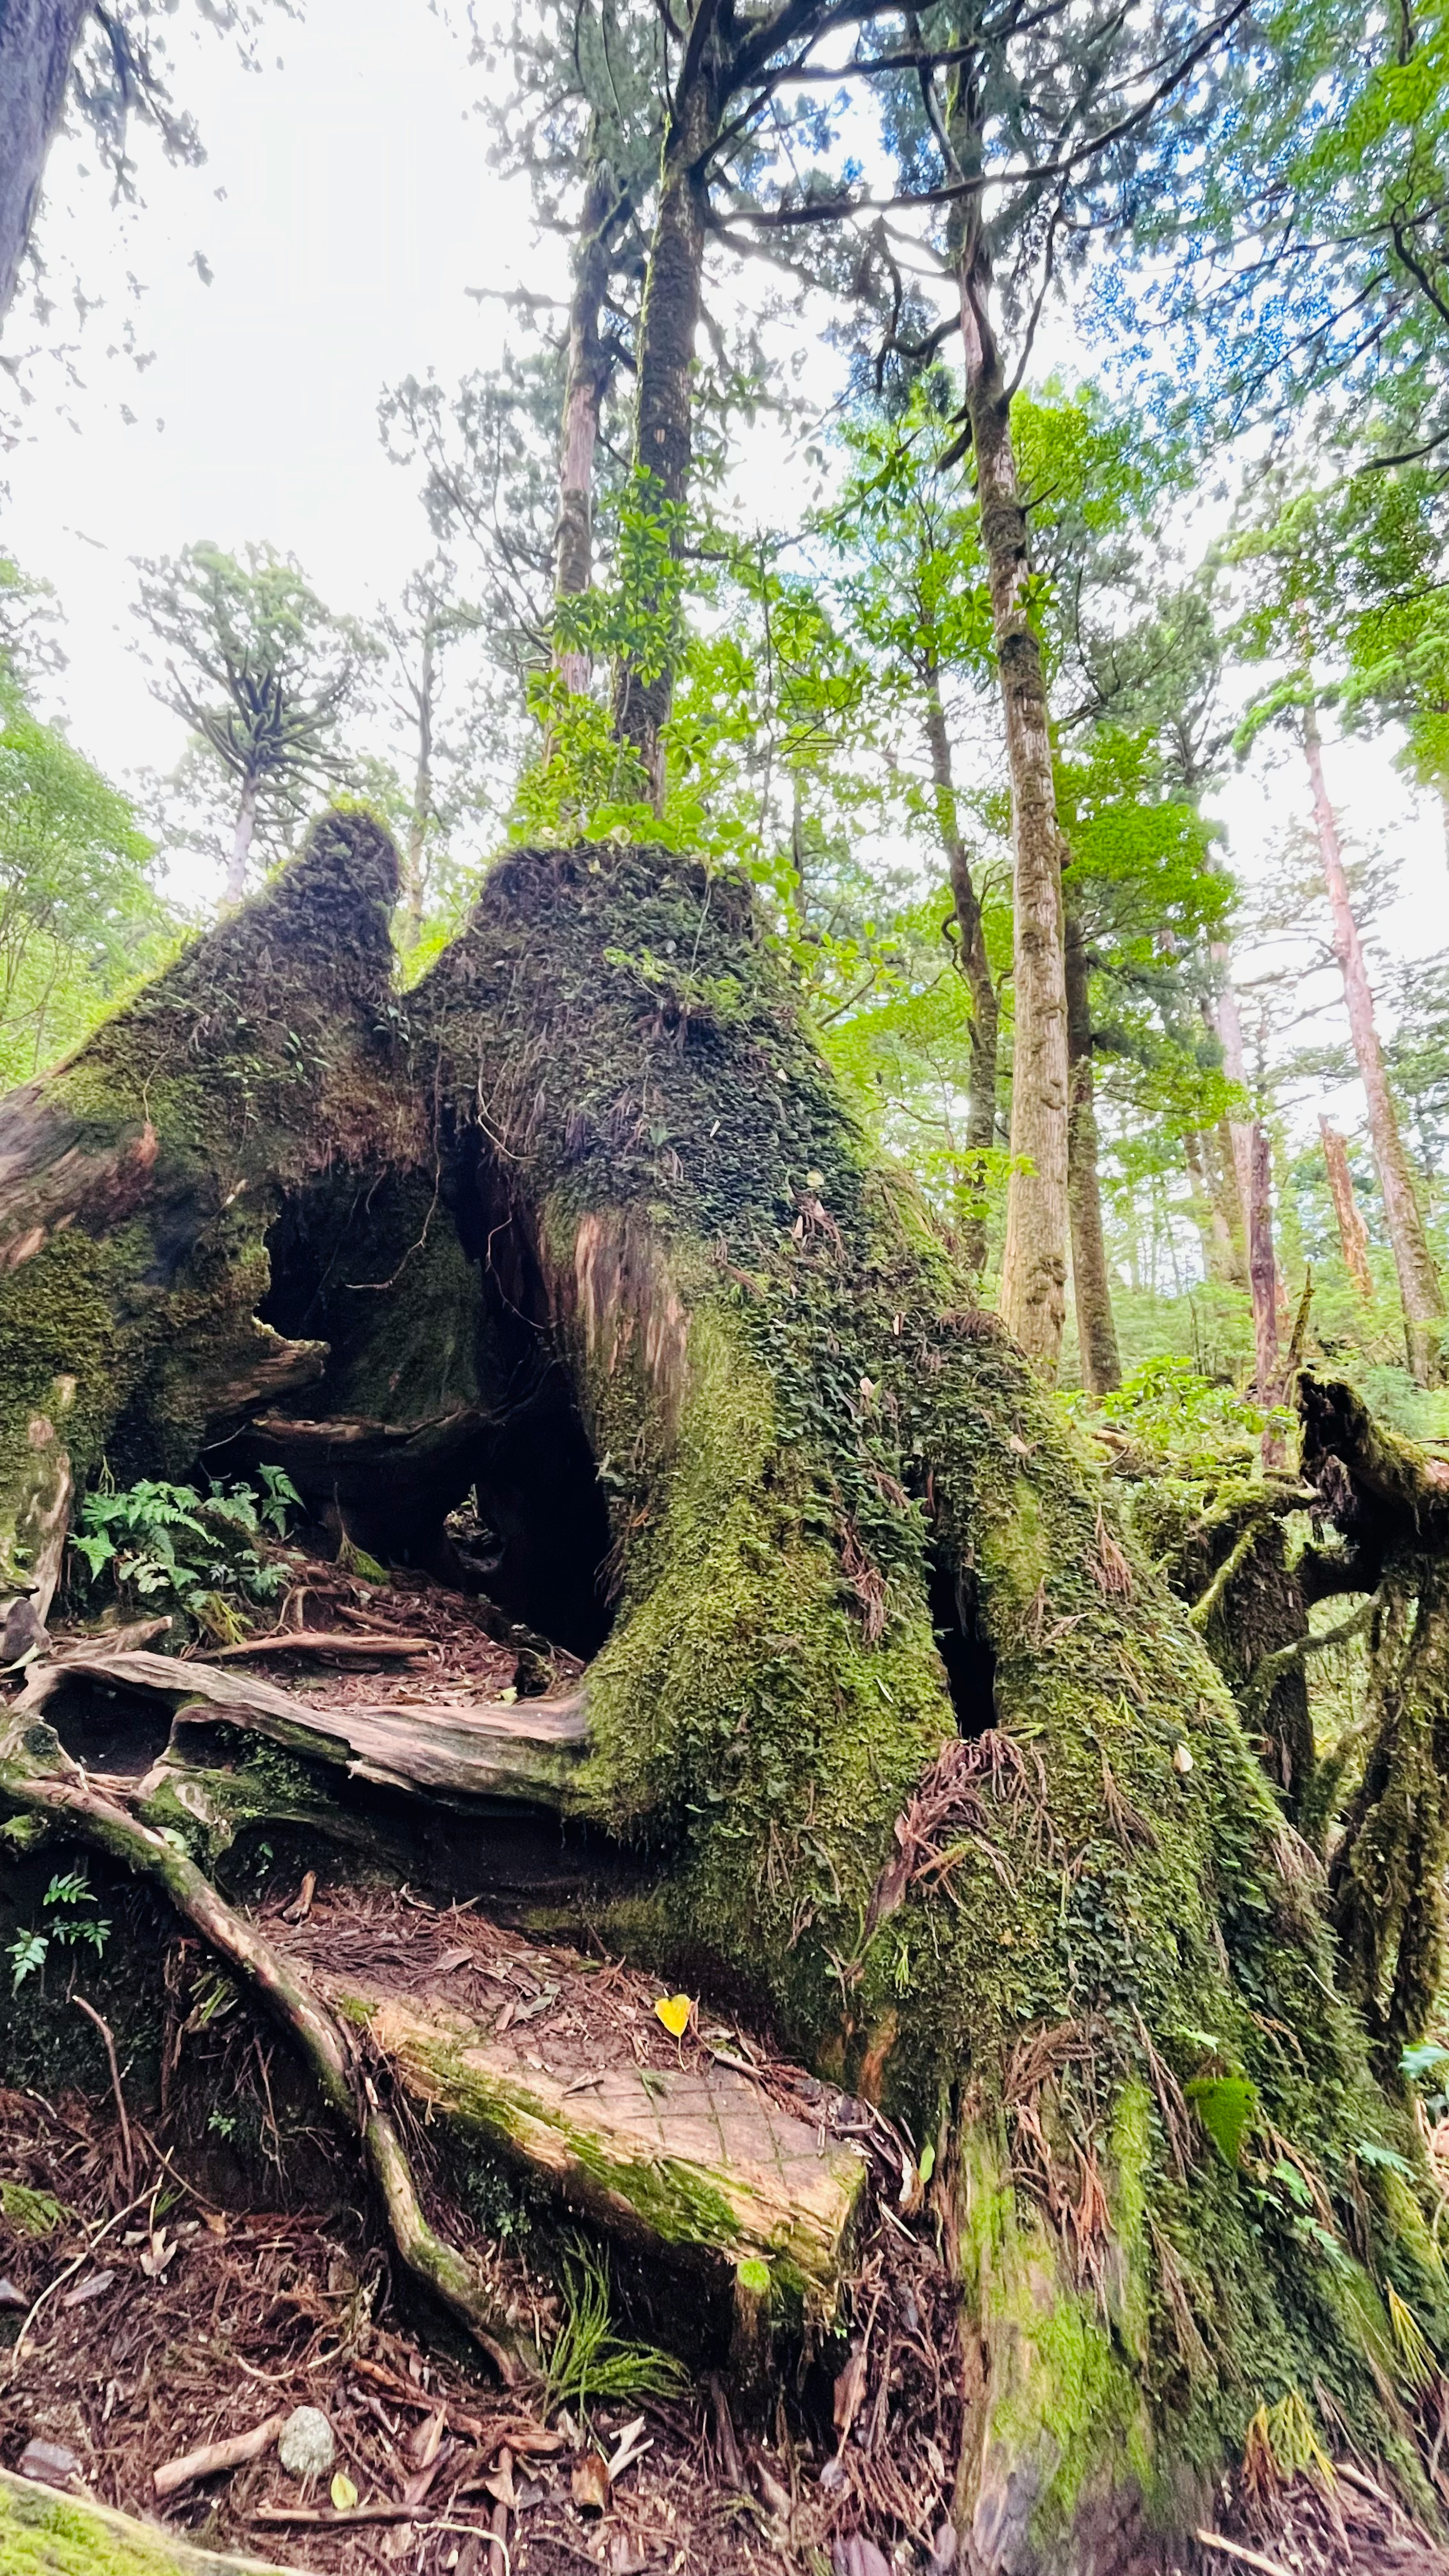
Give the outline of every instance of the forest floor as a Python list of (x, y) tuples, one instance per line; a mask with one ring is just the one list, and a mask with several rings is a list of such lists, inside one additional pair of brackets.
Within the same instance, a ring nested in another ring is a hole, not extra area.
[[(325, 1987), (364, 1977), (371, 1991), (463, 2008), (538, 2077), (574, 2093), (628, 2078), (653, 2100), (669, 2083), (722, 2081), (749, 2094), (766, 2126), (860, 2137), (875, 2183), (846, 2294), (850, 2328), (748, 2429), (702, 2362), (676, 2388), (568, 2398), (552, 2385), (502, 2392), (406, 2293), (356, 2172), (328, 2141), (294, 2165), (286, 2113), (272, 2102), (266, 2052), (237, 2011), (208, 2033), (195, 1944), (176, 1941), (177, 1991), (203, 2025), (191, 2074), (223, 2132), (243, 2080), (259, 2103), (263, 2154), (247, 2168), (205, 2151), (205, 2126), (133, 2107), (125, 2135), (111, 2099), (0, 2090), (0, 2465), (14, 2470), (31, 2443), (51, 2446), (42, 2475), (206, 2545), (322, 2576), (559, 2576), (591, 2565), (615, 2576), (733, 2576), (787, 2566), (805, 2576), (945, 2576), (956, 2547), (943, 2513), (962, 2436), (966, 2372), (949, 2275), (889, 2124), (782, 2060), (767, 2033), (707, 2014), (676, 2036), (657, 2018), (658, 1980), (527, 1931), (517, 1900), (481, 1907), (320, 1868), (252, 1900), (257, 1925)], [(579, 1670), (476, 1601), (414, 1574), (384, 1587), (321, 1562), (302, 1571), (276, 1624), (356, 1637), (356, 1648), (257, 1657), (256, 1667), (313, 1706), (453, 1707), (571, 1686)], [(1257, 2497), (1224, 2487), (1211, 2531), (1183, 2551), (1180, 2576), (1449, 2576), (1449, 2560), (1390, 2498), (1380, 2463), (1346, 2462), (1331, 2484)], [(491, 2273), (549, 2354), (576, 2296), (556, 2221), (550, 2239), (501, 2191), (494, 2234), (461, 2207), (416, 2115), (408, 2138), (432, 2218)], [(332, 2427), (345, 2509), (284, 2473), (272, 2437), (251, 2461), (156, 2492), (155, 2472), (200, 2447), (250, 2433), (301, 2404), (322, 2409)], [(366, 1636), (411, 1640), (416, 1654), (363, 1663)], [(640, 2355), (625, 2322), (612, 2349)]]

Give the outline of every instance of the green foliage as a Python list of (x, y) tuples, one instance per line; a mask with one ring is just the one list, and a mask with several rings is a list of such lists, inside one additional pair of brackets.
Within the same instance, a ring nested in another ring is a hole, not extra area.
[(65, 2206), (47, 2192), (24, 2185), (8, 2177), (0, 2177), (0, 2216), (20, 2233), (40, 2240), (54, 2233), (68, 2214)]
[(1243, 1448), (1260, 1437), (1267, 1417), (1231, 1384), (1207, 1378), (1183, 1358), (1160, 1354), (1144, 1361), (1125, 1377), (1120, 1388), (1099, 1399), (1101, 1417), (1130, 1431), (1135, 1440), (1158, 1455), (1201, 1467), (1205, 1459)]
[(652, 2345), (618, 2337), (612, 2323), (611, 2286), (607, 2257), (578, 2237), (563, 2259), (562, 2284), (564, 2315), (545, 2366), (547, 2405), (585, 2412), (589, 2406), (623, 2402), (646, 2396), (666, 2397), (681, 2394), (689, 2383), (680, 2362)]
[(29, 1976), (40, 1974), (52, 1946), (62, 1948), (89, 1947), (98, 1959), (103, 1955), (111, 1929), (110, 1918), (86, 1914), (82, 1909), (97, 1903), (84, 1868), (53, 1876), (42, 1901), (45, 1908), (56, 1909), (43, 1930), (21, 1930), (5, 1950), (12, 1970), (12, 1992), (17, 1992)]
[[(34, 713), (19, 672), (0, 641), (0, 1084), (18, 1083), (84, 1037), (119, 993), (162, 962), (180, 924), (157, 897), (150, 876), (154, 848), (138, 828), (131, 802), (106, 782), (63, 733)], [(15, 572), (0, 555), (0, 578)]]
[(275, 1596), (285, 1581), (285, 1570), (265, 1554), (266, 1533), (280, 1539), (286, 1535), (289, 1511), (302, 1500), (283, 1470), (266, 1464), (258, 1469), (259, 1492), (245, 1481), (212, 1482), (207, 1493), (159, 1480), (143, 1479), (121, 1491), (99, 1487), (85, 1496), (70, 1546), (83, 1563), (90, 1586), (104, 1577), (120, 1596), (133, 1602), (170, 1602), (207, 1634), (228, 1641), (243, 1633), (237, 1609), (242, 1601), (263, 1602)]
[(137, 614), (155, 642), (146, 648), (156, 694), (193, 729), (202, 768), (228, 807), (227, 825), (239, 795), (249, 800), (262, 827), (280, 832), (285, 847), (316, 789), (338, 783), (349, 771), (338, 729), (376, 646), (353, 621), (332, 615), (308, 584), (295, 561), (267, 545), (248, 545), (242, 559), (204, 540), (175, 557), (140, 562)]

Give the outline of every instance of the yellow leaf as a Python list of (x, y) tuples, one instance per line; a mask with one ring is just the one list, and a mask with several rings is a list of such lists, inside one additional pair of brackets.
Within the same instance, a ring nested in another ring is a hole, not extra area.
[(340, 2470), (332, 2478), (330, 2488), (331, 2501), (335, 2509), (341, 2512), (351, 2512), (358, 2504), (358, 2490), (350, 2478)]
[(683, 2036), (688, 2027), (694, 2011), (694, 2004), (691, 1998), (682, 1993), (656, 2002), (654, 2009), (657, 2017), (669, 2033), (678, 2039)]

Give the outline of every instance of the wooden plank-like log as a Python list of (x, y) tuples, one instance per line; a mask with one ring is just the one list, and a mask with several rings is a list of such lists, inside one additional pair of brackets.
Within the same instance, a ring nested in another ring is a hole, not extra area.
[(20, 1707), (40, 1713), (61, 1687), (87, 1678), (108, 1689), (120, 1687), (158, 1697), (174, 1711), (173, 1746), (184, 1758), (186, 1729), (217, 1720), (261, 1735), (301, 1756), (339, 1766), (350, 1775), (451, 1804), (504, 1797), (568, 1810), (574, 1803), (576, 1778), (589, 1741), (583, 1691), (562, 1698), (480, 1703), (474, 1708), (411, 1713), (383, 1706), (318, 1709), (264, 1680), (213, 1666), (140, 1651), (124, 1654), (70, 1653), (64, 1663), (33, 1667)]
[(785, 2109), (737, 2063), (640, 2069), (621, 2023), (613, 2042), (538, 2038), (531, 2026), (499, 2034), (447, 2000), (398, 1993), (353, 1972), (333, 1973), (309, 1960), (308, 1973), (341, 2013), (365, 2020), (397, 2079), (431, 2125), (478, 2135), (571, 2206), (653, 2259), (685, 2272), (751, 2263), (768, 2267), (770, 2305), (776, 2319), (822, 2326), (833, 2318), (868, 2177), (864, 2156), (833, 2123), (857, 2108), (824, 2086), (814, 2108)]

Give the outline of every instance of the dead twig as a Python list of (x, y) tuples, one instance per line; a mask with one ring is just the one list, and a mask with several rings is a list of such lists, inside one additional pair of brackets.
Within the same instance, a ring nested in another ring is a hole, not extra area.
[(212, 1649), (206, 1660), (217, 1662), (260, 1655), (310, 1653), (381, 1660), (414, 1658), (432, 1652), (434, 1640), (421, 1637), (406, 1637), (394, 1632), (387, 1633), (300, 1630), (273, 1632)]
[(196, 2480), (242, 2466), (262, 2456), (278, 2438), (287, 2419), (284, 2413), (275, 2413), (245, 2433), (203, 2445), (158, 2467), (153, 2473), (153, 2490), (159, 2499)]
[(107, 2057), (121, 2138), (125, 2185), (128, 2196), (134, 2195), (135, 2187), (134, 2159), (131, 2134), (122, 2088), (114, 2039), (110, 2027), (98, 2011), (83, 1996), (72, 1994), (71, 2001), (93, 2024), (101, 2034)]

